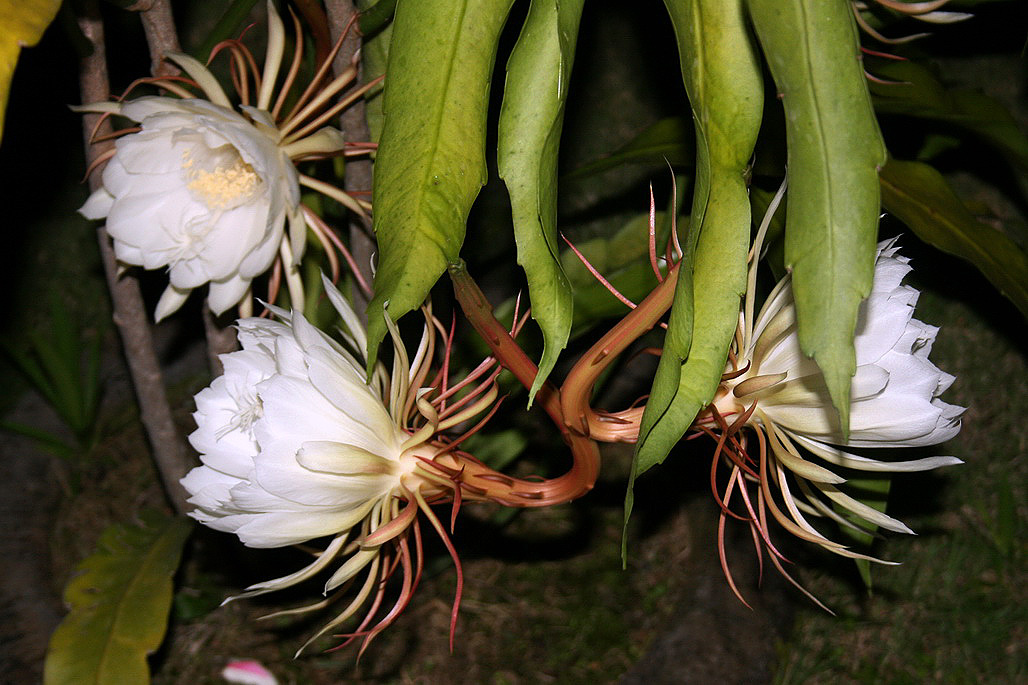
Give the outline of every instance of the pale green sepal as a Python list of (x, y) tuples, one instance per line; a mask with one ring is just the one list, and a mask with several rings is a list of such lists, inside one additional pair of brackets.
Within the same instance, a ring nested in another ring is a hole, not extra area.
[(197, 84), (211, 102), (229, 109), (233, 109), (233, 105), (225, 93), (217, 79), (213, 75), (204, 65), (197, 60), (185, 54), (179, 53), (168, 53), (165, 57), (179, 65)]
[(283, 151), (292, 159), (310, 154), (329, 154), (341, 151), (345, 148), (345, 138), (341, 131), (330, 127), (325, 127), (312, 134), (281, 147)]
[(332, 541), (313, 563), (289, 575), (271, 580), (259, 582), (247, 587), (243, 593), (228, 598), (222, 602), (222, 606), (232, 601), (255, 596), (290, 587), (311, 577), (323, 569), (334, 560), (348, 539), (348, 533), (334, 537)]
[(360, 447), (333, 441), (307, 441), (302, 444), (296, 455), (297, 463), (304, 467), (313, 471), (342, 475), (356, 476), (392, 474), (397, 470), (398, 462), (373, 453)]
[(830, 485), (818, 483), (813, 484), (830, 499), (840, 506), (875, 525), (896, 532), (914, 534), (914, 531), (898, 520), (849, 496)]
[(268, 43), (266, 48), (264, 66), (262, 71), (261, 84), (257, 102), (257, 107), (262, 110), (269, 110), (285, 48), (285, 31), (284, 26), (272, 0), (267, 0), (267, 17), (268, 21), (267, 36)]
[(324, 588), (324, 593), (326, 594), (339, 586), (354, 576), (358, 573), (379, 555), (380, 551), (378, 547), (370, 549), (362, 549), (355, 554), (344, 563), (327, 581)]

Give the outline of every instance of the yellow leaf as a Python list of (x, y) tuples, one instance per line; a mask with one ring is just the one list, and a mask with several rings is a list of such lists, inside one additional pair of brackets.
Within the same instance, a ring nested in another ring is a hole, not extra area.
[(21, 48), (33, 46), (39, 41), (48, 25), (53, 21), (60, 5), (60, 0), (0, 0), (0, 137), (3, 133), (4, 119), (11, 81)]

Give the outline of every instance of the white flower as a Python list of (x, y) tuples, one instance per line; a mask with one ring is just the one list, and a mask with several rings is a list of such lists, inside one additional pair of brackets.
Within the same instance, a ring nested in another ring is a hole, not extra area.
[[(912, 533), (902, 522), (857, 500), (839, 489), (848, 480), (831, 469), (837, 467), (858, 471), (895, 472), (926, 470), (962, 462), (946, 455), (907, 461), (877, 460), (843, 451), (839, 446), (865, 448), (927, 446), (948, 440), (959, 432), (962, 409), (938, 398), (955, 380), (927, 359), (938, 329), (912, 318), (919, 291), (900, 282), (911, 269), (906, 258), (899, 256), (893, 240), (879, 244), (871, 295), (860, 306), (854, 343), (858, 368), (852, 381), (849, 437), (843, 436), (822, 375), (816, 363), (801, 352), (796, 331), (796, 314), (789, 276), (775, 287), (755, 321), (750, 320), (753, 292), (747, 294), (734, 350), (714, 404), (700, 416), (695, 426), (720, 438), (716, 459), (728, 464), (730, 475), (722, 500), (724, 518), (734, 491), (739, 493), (755, 535), (772, 551), (771, 560), (782, 570), (769, 536), (766, 512), (792, 534), (845, 556), (874, 560), (825, 537), (807, 520), (810, 516), (830, 518), (845, 527), (857, 527), (850, 519), (863, 520), (866, 527)], [(748, 482), (757, 483), (758, 497), (748, 491)], [(750, 428), (757, 444), (742, 429)]]
[[(252, 318), (238, 321), (240, 351), (223, 355), (224, 373), (196, 396), (196, 430), (189, 438), (204, 462), (181, 480), (196, 508), (190, 515), (213, 529), (236, 534), (245, 545), (258, 548), (281, 547), (332, 535), (326, 549), (308, 566), (291, 575), (250, 586), (244, 597), (292, 586), (320, 572), (340, 556), (349, 556), (324, 584), (326, 594), (364, 571), (368, 576), (356, 597), (318, 636), (352, 616), (395, 566), (388, 559), (397, 559), (409, 581), (416, 582), (420, 545), (407, 545), (406, 536), (420, 509), (442, 536), (446, 533), (428, 505), (459, 487), (451, 475), (459, 464), (449, 453), (455, 444), (434, 440), (438, 432), (478, 414), (494, 402), (497, 392), (491, 376), (471, 401), (447, 407), (444, 398), (426, 399), (435, 388), (421, 388), (432, 360), (436, 324), (429, 314), (419, 349), (411, 363), (391, 321), (387, 320), (394, 343), (392, 374), (380, 362), (369, 380), (365, 370), (366, 334), (352, 308), (327, 279), (325, 291), (343, 320), (342, 344), (312, 325), (299, 313), (272, 308), (281, 321)], [(397, 617), (397, 608), (366, 634), (368, 640)], [(396, 604), (402, 609), (414, 587), (407, 581)], [(385, 543), (394, 543), (394, 550), (381, 559)]]
[(387, 497), (400, 494), (403, 480), (418, 465), (417, 450), (408, 451), (405, 443), (411, 438), (392, 419), (383, 402), (382, 388), (368, 385), (358, 361), (300, 315), (293, 314), (290, 325), (258, 319), (240, 320), (241, 351), (224, 355), (225, 373), (197, 395), (196, 430), (190, 437), (191, 444), (201, 453), (204, 466), (192, 470), (183, 481), (197, 509), (192, 517), (215, 529), (234, 533), (250, 547), (279, 547), (349, 530)]
[(145, 97), (122, 104), (118, 113), (140, 124), (140, 131), (118, 139), (116, 151), (103, 172), (103, 184), (79, 211), (89, 219), (106, 218), (106, 229), (113, 239), (116, 256), (121, 262), (150, 269), (167, 267), (171, 284), (155, 314), (160, 319), (179, 308), (191, 289), (210, 282), (208, 302), (214, 313), (222, 313), (243, 299), (253, 278), (267, 271), (278, 253), (286, 220), (300, 222), (298, 175), (287, 153), (279, 145), (278, 134), (265, 112), (250, 110), (249, 114), (266, 125), (260, 128), (233, 110), (204, 100)]
[(872, 291), (859, 310), (854, 341), (857, 369), (852, 381), (849, 438), (844, 440), (823, 379), (815, 362), (801, 352), (796, 332), (795, 311), (790, 279), (784, 279), (757, 318), (748, 348), (742, 352), (740, 366), (749, 361), (748, 371), (726, 384), (740, 406), (757, 399), (760, 413), (792, 435), (821, 442), (856, 447), (906, 447), (931, 445), (946, 441), (958, 433), (963, 409), (943, 402), (939, 397), (952, 384), (954, 377), (940, 370), (928, 358), (938, 329), (913, 318), (919, 291), (900, 282), (911, 269), (908, 259), (898, 255), (894, 240), (879, 244)]
[[(368, 83), (337, 103), (332, 99), (356, 77), (355, 66), (333, 79), (325, 79), (334, 50), (321, 65), (290, 111), (282, 113), (283, 106), (296, 81), (301, 53), (294, 53), (294, 62), (276, 97), (275, 89), (286, 43), (282, 22), (268, 0), (268, 48), (261, 76), (244, 67), (235, 83), (239, 98), (234, 104), (205, 65), (183, 54), (167, 55), (186, 75), (177, 79), (157, 78), (143, 80), (176, 96), (142, 97), (134, 100), (90, 104), (74, 109), (122, 116), (140, 124), (137, 128), (121, 130), (114, 149), (97, 160), (108, 162), (102, 176), (103, 183), (79, 211), (89, 219), (105, 219), (119, 262), (151, 269), (167, 268), (170, 282), (156, 308), (157, 321), (179, 309), (192, 289), (209, 283), (208, 306), (218, 315), (239, 302), (245, 316), (249, 311), (251, 282), (280, 258), (294, 309), (303, 308), (303, 286), (296, 266), (304, 251), (308, 227), (325, 247), (335, 270), (337, 266), (330, 227), (299, 202), (301, 184), (331, 197), (360, 215), (369, 207), (330, 185), (298, 173), (294, 165), (298, 160), (341, 154), (348, 145), (359, 153), (367, 146), (346, 144), (340, 131), (324, 125), (379, 81)], [(256, 63), (251, 53), (237, 41), (227, 41), (217, 48), (231, 51), (236, 65)]]

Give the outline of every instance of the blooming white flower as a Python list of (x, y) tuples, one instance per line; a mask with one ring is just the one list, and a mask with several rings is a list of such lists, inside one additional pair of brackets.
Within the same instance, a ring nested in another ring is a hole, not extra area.
[[(342, 153), (346, 144), (340, 131), (324, 125), (374, 83), (368, 84), (336, 104), (331, 101), (356, 75), (355, 67), (326, 82), (325, 77), (334, 52), (326, 59), (291, 111), (283, 115), (281, 109), (295, 81), (301, 53), (297, 53), (277, 98), (274, 93), (285, 44), (283, 23), (268, 1), (269, 37), (263, 73), (255, 76), (253, 105), (245, 66), (236, 84), (240, 101), (235, 105), (206, 66), (183, 54), (167, 55), (189, 78), (144, 80), (178, 97), (152, 96), (121, 102), (94, 103), (75, 109), (124, 116), (140, 125), (121, 131), (114, 150), (104, 155), (103, 182), (79, 211), (89, 219), (105, 219), (118, 261), (148, 269), (167, 268), (170, 282), (155, 310), (157, 321), (180, 308), (192, 289), (209, 283), (208, 304), (217, 315), (242, 302), (244, 315), (250, 310), (246, 297), (254, 278), (266, 272), (280, 256), (294, 309), (302, 307), (302, 287), (296, 265), (303, 253), (309, 227), (330, 252), (339, 241), (330, 239), (331, 229), (299, 202), (301, 184), (329, 196), (360, 214), (367, 208), (335, 187), (298, 173), (294, 165), (298, 160)], [(253, 56), (236, 40), (221, 45), (234, 54), (236, 64), (254, 64)], [(207, 99), (196, 98), (197, 90)]]
[[(432, 360), (436, 324), (429, 315), (418, 352), (410, 362), (394, 326), (387, 319), (394, 342), (394, 361), (391, 375), (380, 362), (368, 379), (362, 354), (367, 344), (365, 329), (343, 296), (325, 279), (325, 291), (344, 322), (340, 343), (308, 322), (302, 314), (272, 308), (281, 321), (251, 318), (238, 321), (241, 350), (221, 356), (225, 372), (196, 396), (196, 431), (188, 437), (204, 462), (181, 480), (196, 508), (190, 515), (213, 529), (236, 534), (245, 545), (261, 548), (278, 547), (333, 535), (325, 551), (308, 566), (290, 575), (251, 586), (243, 597), (292, 586), (320, 572), (340, 556), (349, 556), (325, 583), (326, 594), (366, 570), (366, 582), (350, 605), (320, 632), (319, 636), (353, 615), (395, 566), (383, 557), (383, 544), (396, 542), (394, 554), (408, 578), (397, 604), (402, 609), (414, 587), (419, 546), (412, 552), (405, 538), (420, 509), (442, 535), (446, 534), (427, 504), (457, 489), (451, 443), (433, 440), (437, 432), (475, 416), (494, 402), (497, 392), (491, 376), (470, 401), (448, 407), (436, 397), (434, 405), (425, 398), (434, 388), (421, 388)], [(397, 608), (368, 633), (368, 639), (395, 619)]]
[[(847, 527), (855, 527), (838, 509), (870, 525), (911, 534), (906, 525), (843, 492), (840, 487), (847, 479), (832, 470), (835, 466), (858, 471), (895, 472), (926, 470), (962, 462), (948, 455), (907, 461), (881, 461), (845, 451), (839, 447), (903, 447), (935, 445), (957, 434), (963, 409), (940, 400), (940, 396), (955, 380), (927, 359), (938, 330), (912, 317), (919, 291), (900, 282), (911, 268), (892, 240), (879, 244), (872, 291), (859, 309), (854, 344), (858, 368), (852, 380), (849, 436), (842, 433), (823, 377), (816, 363), (801, 352), (796, 330), (796, 315), (790, 277), (784, 278), (771, 293), (758, 316), (752, 321), (752, 287), (741, 315), (735, 348), (714, 404), (697, 420), (697, 427), (712, 433), (720, 429), (718, 457), (728, 462), (731, 474), (722, 503), (725, 511), (734, 490), (740, 493), (755, 531), (772, 551), (765, 515), (765, 508), (787, 531), (844, 556), (871, 559), (823, 536), (809, 523), (807, 516), (825, 516)], [(746, 481), (757, 482), (760, 493), (756, 500), (747, 493)], [(749, 436), (740, 432), (743, 427), (752, 429), (758, 445), (754, 450)], [(770, 557), (777, 566), (776, 551)]]
[(196, 430), (189, 438), (205, 462), (182, 480), (197, 508), (192, 517), (215, 529), (235, 533), (247, 546), (268, 548), (293, 544), (350, 529), (383, 500), (401, 493), (405, 478), (429, 452), (406, 444), (411, 437), (393, 420), (383, 402), (384, 389), (380, 383), (369, 385), (356, 358), (296, 313), (287, 324), (255, 318), (239, 321), (239, 337), (243, 350), (223, 356), (225, 373), (197, 395)]
[(790, 434), (811, 441), (856, 447), (907, 447), (941, 443), (958, 434), (962, 409), (938, 399), (955, 378), (939, 369), (927, 358), (939, 329), (912, 318), (919, 291), (900, 283), (911, 268), (892, 240), (879, 245), (871, 294), (859, 308), (854, 341), (857, 369), (852, 381), (849, 437), (842, 435), (823, 377), (816, 363), (801, 351), (796, 333), (796, 316), (790, 278), (783, 280), (764, 306), (753, 327), (751, 341), (740, 357), (740, 365), (750, 362), (746, 372), (725, 384), (739, 407), (757, 399), (760, 413)]
[(222, 313), (243, 299), (253, 278), (267, 271), (278, 253), (287, 219), (302, 223), (298, 177), (292, 161), (279, 144), (279, 137), (266, 112), (249, 111), (262, 127), (229, 108), (203, 100), (145, 97), (122, 104), (118, 113), (140, 124), (140, 131), (118, 139), (116, 151), (103, 172), (103, 184), (79, 211), (89, 219), (106, 218), (106, 229), (113, 239), (118, 261), (151, 269), (167, 267), (170, 284), (155, 314), (158, 320), (179, 308), (191, 289), (210, 282), (208, 301), (213, 312)]

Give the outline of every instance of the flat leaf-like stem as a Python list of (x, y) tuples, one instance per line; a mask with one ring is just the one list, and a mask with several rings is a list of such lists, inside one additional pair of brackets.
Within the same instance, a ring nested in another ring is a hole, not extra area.
[(995, 287), (1015, 304), (1024, 316), (1028, 318), (1028, 257), (1022, 249), (1002, 232), (976, 219), (967, 209), (940, 173), (930, 166), (923, 163), (890, 159), (881, 172), (882, 201), (886, 209), (907, 224), (921, 239), (937, 248), (971, 262)]
[(873, 112), (860, 57), (860, 44), (849, 0), (748, 0), (750, 15), (785, 108), (789, 184), (785, 241), (786, 266), (792, 270), (799, 339), (803, 351), (819, 363), (838, 414), (843, 435), (848, 431), (850, 380), (856, 368), (853, 341), (858, 305), (871, 290), (879, 208), (878, 169), (885, 163), (886, 152)]
[(164, 637), (172, 598), (172, 577), (177, 569), (183, 546), (191, 531), (191, 523), (183, 518), (169, 518), (153, 513), (145, 513), (138, 525), (115, 524), (106, 529), (100, 537), (96, 552), (81, 563), (76, 574), (64, 589), (64, 601), (71, 609), (51, 638), (44, 669), (44, 685), (136, 685), (150, 682), (146, 657), (158, 648)]
[(498, 127), (498, 169), (510, 195), (518, 259), (527, 277), (532, 315), (542, 331), (544, 346), (536, 378), (530, 389), (529, 403), (547, 377), (570, 336), (573, 308), (572, 290), (561, 266), (557, 236), (557, 172), (558, 150), (583, 0), (533, 0), (520, 36), (508, 62), (504, 96)]
[(382, 312), (388, 302), (389, 315), (395, 320), (420, 305), (449, 262), (457, 258), (465, 236), (465, 223), (472, 204), (486, 180), (485, 133), (490, 81), (499, 35), (513, 0), (435, 0), (428, 2), (401, 0), (397, 5), (393, 22), (383, 106), (385, 118), (376, 160), (373, 193), (373, 226), (378, 239), (379, 259), (375, 280), (375, 295), (368, 307), (369, 369), (377, 357), (377, 347), (387, 331)]
[(763, 107), (763, 86), (756, 51), (747, 26), (742, 0), (665, 1), (676, 32), (683, 78), (695, 121), (697, 159), (690, 228), (663, 351), (642, 421), (625, 503), (626, 527), (634, 501), (634, 479), (666, 458), (673, 446), (681, 439), (700, 410), (714, 398), (738, 321), (740, 301), (746, 287), (746, 262), (751, 222), (745, 175), (759, 129)]
[(741, 1), (696, 0), (688, 2), (666, 2), (678, 40), (683, 78), (692, 105), (696, 131), (697, 163), (690, 227), (664, 349), (643, 419), (633, 472), (635, 477), (662, 461), (685, 432), (698, 412), (714, 396), (737, 323), (740, 299), (745, 289), (746, 259), (750, 227), (750, 211), (744, 176), (756, 139), (762, 113), (763, 89), (755, 48), (749, 36)]

